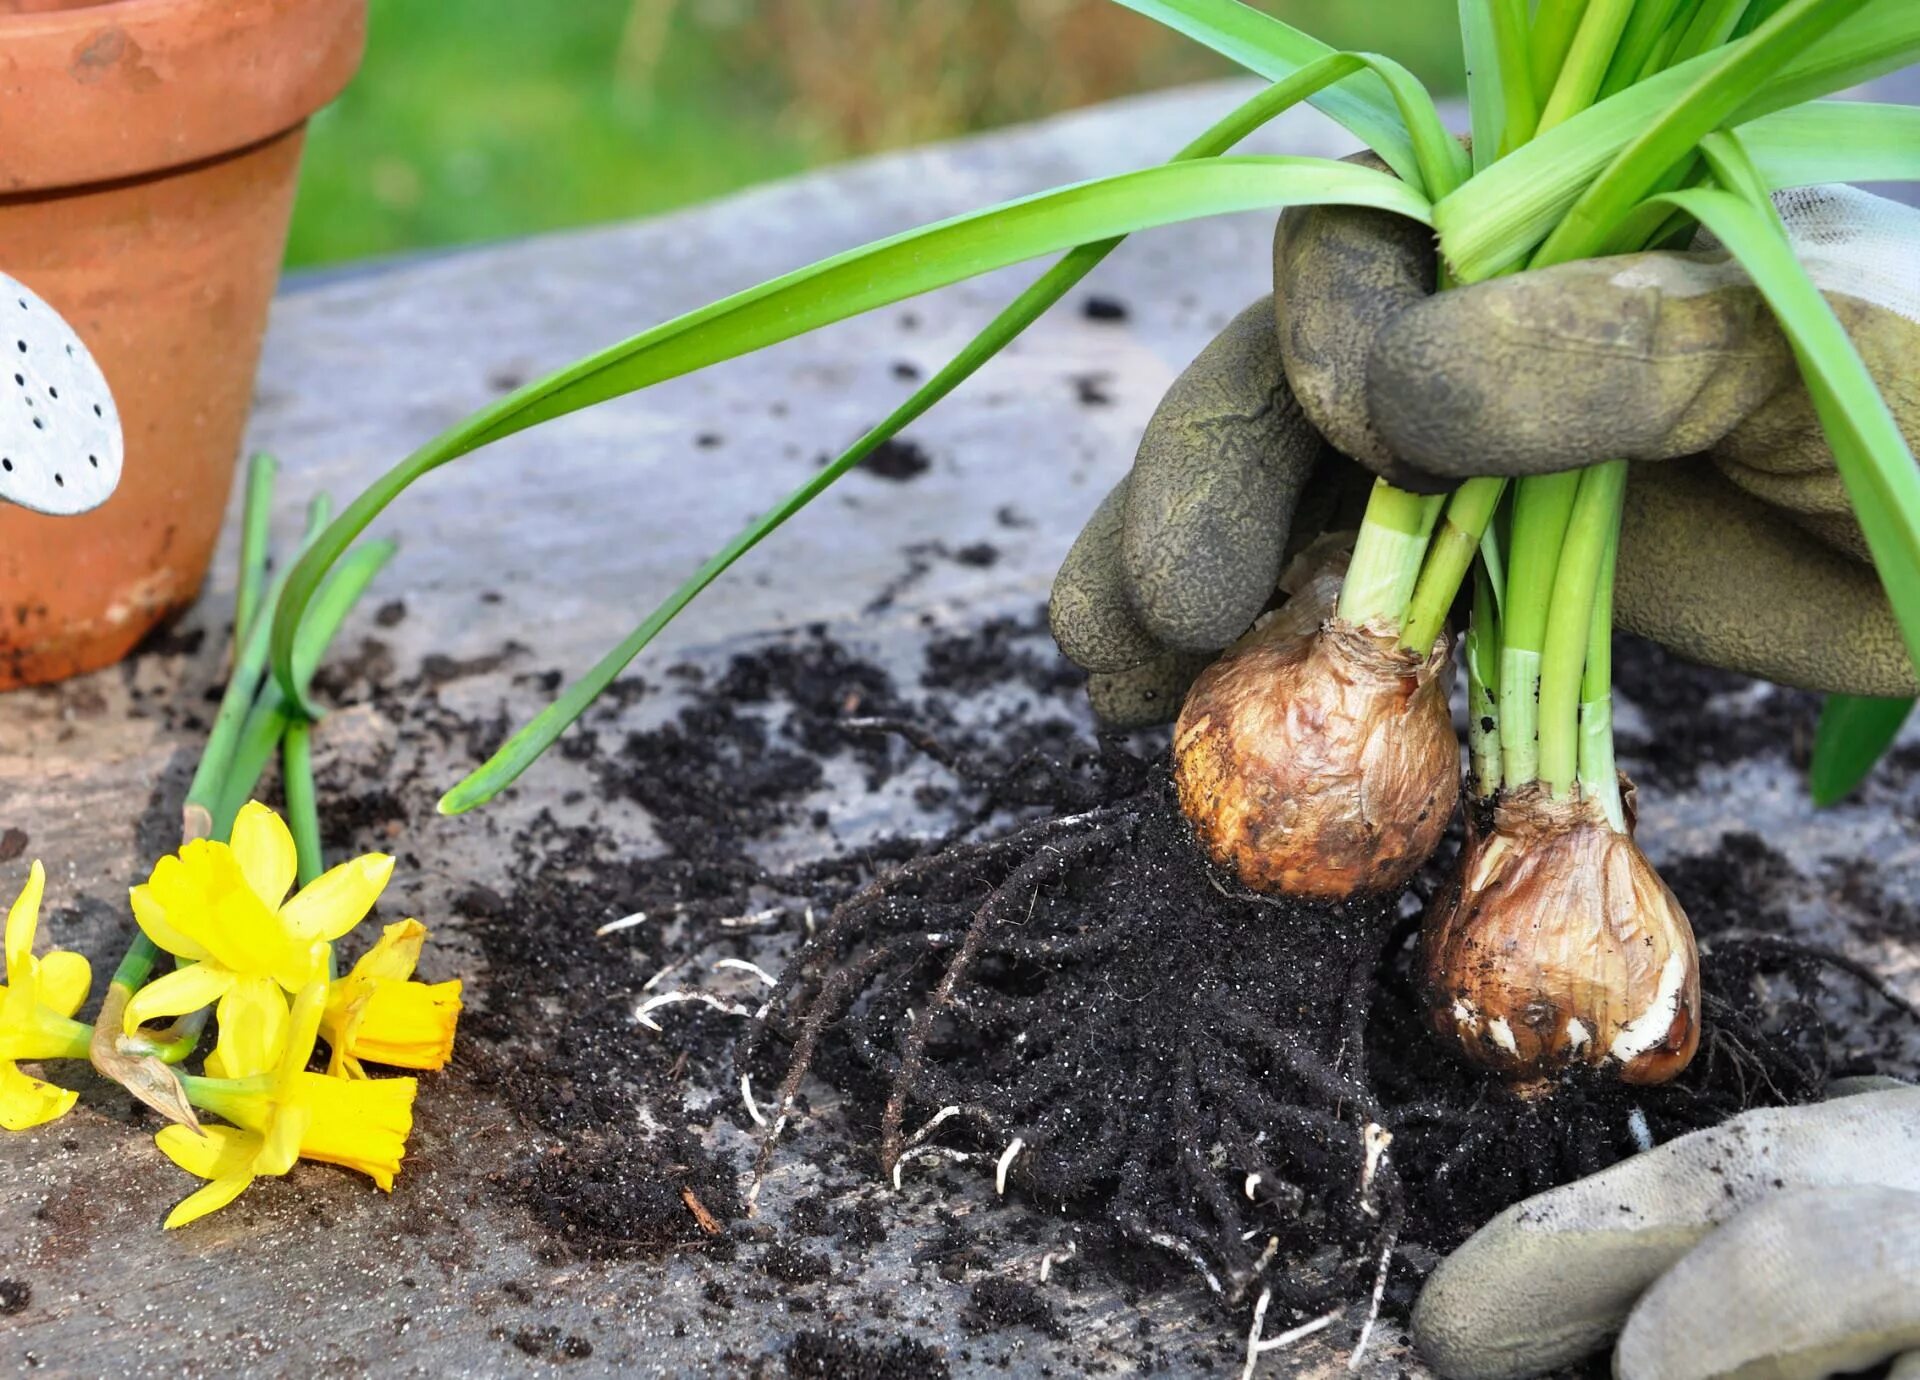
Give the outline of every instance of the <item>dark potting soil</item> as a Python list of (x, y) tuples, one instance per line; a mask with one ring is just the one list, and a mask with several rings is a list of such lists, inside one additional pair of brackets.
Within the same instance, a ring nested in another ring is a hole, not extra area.
[[(488, 970), (467, 1016), (455, 1073), (495, 1092), (529, 1130), (527, 1153), (496, 1189), (526, 1209), (552, 1259), (690, 1254), (709, 1261), (709, 1300), (773, 1289), (794, 1311), (812, 1310), (838, 1267), (885, 1241), (902, 1200), (875, 1191), (896, 1162), (909, 1186), (958, 1161), (1029, 1209), (1026, 1228), (951, 1220), (930, 1268), (968, 1285), (965, 1325), (984, 1337), (1063, 1327), (1047, 1295), (993, 1267), (1070, 1238), (1062, 1272), (1095, 1272), (1131, 1298), (1211, 1277), (1223, 1300), (1221, 1344), (1237, 1348), (1245, 1298), (1272, 1288), (1269, 1329), (1367, 1293), (1384, 1245), (1397, 1243), (1384, 1306), (1403, 1313), (1432, 1261), (1509, 1202), (1631, 1154), (1630, 1110), (1662, 1140), (1760, 1103), (1816, 1098), (1830, 1076), (1898, 1066), (1896, 1017), (1885, 1007), (1849, 1042), (1824, 1017), (1831, 1003), (1876, 1001), (1818, 957), (1767, 943), (1809, 891), (1853, 886), (1861, 915), (1874, 913), (1871, 876), (1806, 878), (1756, 837), (1735, 835), (1666, 869), (1702, 936), (1709, 1035), (1692, 1068), (1672, 1086), (1629, 1093), (1593, 1079), (1524, 1105), (1455, 1061), (1425, 1033), (1411, 989), (1409, 943), (1453, 842), (1404, 900), (1326, 909), (1242, 896), (1223, 886), (1193, 850), (1161, 769), (1165, 733), (1097, 740), (1086, 731), (1077, 675), (1054, 655), (1038, 615), (929, 637), (917, 677), (896, 677), (817, 628), (710, 667), (627, 681), (561, 748), (588, 770), (601, 801), (643, 809), (651, 840), (541, 814), (501, 845), (517, 860), (509, 890), (469, 886), (456, 904)], [(1692, 761), (1725, 763), (1777, 745), (1739, 720), (1687, 709), (1744, 690), (1630, 645), (1620, 655), (1621, 687), (1662, 735), (1681, 722)], [(331, 688), (455, 744), (498, 742), (506, 724), (464, 720), (440, 699), (464, 663), (401, 680), (373, 643), (331, 668)], [(947, 1362), (909, 1338), (872, 1343), (820, 1325), (783, 1352), (790, 1375), (939, 1375)], [(328, 783), (336, 848), (371, 842), (426, 791), (420, 782)], [(789, 1202), (770, 1180), (756, 1217), (744, 1189), (757, 1165), (732, 1127), (755, 1133), (738, 1088), (745, 1073), (766, 1118), (787, 1128), (758, 1164), (777, 1167), (803, 1138), (819, 1182)], [(835, 836), (835, 797), (902, 791), (948, 826), (942, 836)], [(671, 692), (678, 707), (650, 727), (620, 727), (623, 709)], [(781, 975), (775, 992), (711, 964), (748, 959)], [(713, 998), (659, 1007), (640, 1025), (636, 1007), (680, 989)], [(595, 925), (643, 912), (648, 919), (596, 936)], [(1367, 1174), (1369, 1134), (1391, 1144)]]
[(1676, 791), (1694, 787), (1704, 767), (1728, 765), (1761, 754), (1784, 751), (1795, 768), (1805, 768), (1821, 701), (1818, 694), (1757, 682), (1737, 674), (1687, 662), (1649, 640), (1616, 638), (1615, 686), (1640, 712), (1648, 728), (1644, 734), (1624, 730), (1617, 735), (1620, 753), (1634, 758), (1638, 785), (1649, 791)]

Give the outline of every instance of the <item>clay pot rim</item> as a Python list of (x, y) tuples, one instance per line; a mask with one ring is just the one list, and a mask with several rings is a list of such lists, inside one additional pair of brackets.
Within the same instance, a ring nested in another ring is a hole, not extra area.
[(44, 192), (136, 177), (203, 161), (255, 145), (297, 127), (340, 92), (357, 67), (364, 47), (366, 0), (97, 0), (78, 8), (0, 15), (0, 109), (19, 112), (18, 125), (35, 131), (33, 137), (0, 145), (0, 193)]

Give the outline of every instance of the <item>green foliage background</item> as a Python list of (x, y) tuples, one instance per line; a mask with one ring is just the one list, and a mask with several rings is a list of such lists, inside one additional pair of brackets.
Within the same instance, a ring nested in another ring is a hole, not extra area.
[[(313, 121), (288, 259), (295, 267), (512, 236), (661, 211), (862, 152), (979, 130), (1155, 86), (1227, 74), (1226, 65), (1106, 0), (545, 0), (373, 0), (366, 65), (342, 99)], [(1461, 72), (1454, 0), (1255, 0), (1333, 45), (1388, 51), (1440, 92), (1457, 90)]]

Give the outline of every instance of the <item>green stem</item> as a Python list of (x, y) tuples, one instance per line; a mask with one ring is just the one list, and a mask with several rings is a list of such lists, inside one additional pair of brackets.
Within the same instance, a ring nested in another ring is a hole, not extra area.
[[(243, 798), (253, 790), (265, 761), (244, 780), (234, 774), (233, 745), (239, 713), (230, 713), (224, 731), (218, 718), (198, 765), (183, 816), (182, 843), (205, 837), (225, 838), (231, 827), (231, 815), (216, 834), (213, 802), (219, 797), (237, 792)], [(251, 680), (258, 684), (263, 669), (272, 607), (283, 577), (276, 580), (264, 603), (254, 606), (248, 627), (236, 622), (232, 677), (221, 703), (221, 714), (227, 714), (235, 683), (246, 675), (248, 657), (252, 654)], [(259, 506), (271, 502), (273, 461), (258, 456), (249, 473), (242, 544), (242, 588), (248, 568), (264, 568), (264, 543), (253, 549), (248, 535), (264, 525)], [(142, 932), (137, 932), (109, 981), (109, 996), (118, 988), (117, 1010), (147, 981), (162, 951)], [(151, 1052), (169, 1064), (185, 1059), (197, 1045), (207, 1019), (204, 1012), (191, 1014), (175, 1024), (169, 1035), (151, 1041)], [(323, 495), (309, 506), (307, 536), (309, 543), (324, 526), (329, 508)]]
[(1376, 479), (1339, 598), (1337, 617), (1356, 625), (1371, 624), (1379, 631), (1399, 630), (1419, 574), (1429, 538), (1442, 506), (1442, 497), (1413, 494)]
[(1619, 833), (1627, 830), (1615, 759), (1612, 726), (1612, 665), (1613, 595), (1619, 543), (1619, 511), (1608, 533), (1592, 617), (1582, 691), (1579, 778), (1583, 795), (1599, 800), (1611, 824)]
[(1538, 775), (1537, 698), (1555, 572), (1561, 546), (1581, 480), (1579, 470), (1523, 478), (1516, 482), (1507, 568), (1499, 678), (1499, 696), (1504, 785), (1510, 790), (1533, 782)]
[(1424, 654), (1439, 636), (1505, 490), (1505, 478), (1481, 477), (1468, 480), (1447, 500), (1441, 524), (1432, 539), (1407, 610), (1401, 646)]
[(1593, 466), (1580, 473), (1579, 486), (1555, 570), (1542, 658), (1538, 716), (1539, 776), (1555, 798), (1569, 797), (1577, 780), (1580, 742), (1580, 709), (1585, 668), (1606, 549), (1616, 528), (1626, 477), (1626, 461), (1615, 460)]
[(130, 992), (137, 991), (147, 980), (161, 950), (140, 931), (110, 978), (110, 985), (125, 988)]
[(298, 886), (304, 887), (321, 875), (324, 865), (310, 755), (310, 723), (304, 719), (296, 719), (288, 725), (283, 744), (283, 779), (289, 826), (296, 845)]
[(278, 464), (270, 454), (257, 453), (250, 458), (247, 474), (234, 622), (236, 646), (242, 639), (244, 630), (249, 629), (260, 606), (260, 597), (265, 582), (273, 492)]
[[(191, 836), (207, 836), (224, 799), (235, 748), (262, 677), (268, 652), (273, 612), (293, 566), (291, 562), (274, 577), (263, 604), (250, 624), (236, 630), (235, 653), (230, 675), (183, 808), (183, 832)], [(323, 494), (310, 503), (304, 550), (326, 526), (330, 506)], [(250, 483), (249, 502), (255, 497)]]
[(1552, 90), (1540, 113), (1537, 130), (1543, 133), (1588, 108), (1599, 91), (1634, 8), (1634, 0), (1590, 0)]
[(1493, 798), (1499, 789), (1502, 771), (1501, 736), (1498, 713), (1500, 623), (1494, 582), (1484, 562), (1476, 562), (1473, 569), (1474, 593), (1465, 650), (1468, 679), (1468, 740), (1473, 788), (1482, 800)]
[(255, 1113), (264, 1098), (272, 1096), (275, 1079), (270, 1073), (235, 1079), (215, 1078), (201, 1075), (181, 1074), (179, 1078), (180, 1086), (188, 1101), (197, 1108), (214, 1113), (240, 1126), (259, 1120)]
[[(85, 1059), (89, 1057), (94, 1028), (90, 1025), (42, 1009), (33, 1015), (36, 1051), (30, 1056), (34, 1059)], [(38, 1039), (52, 1034), (65, 1041), (64, 1047), (48, 1052)]]
[[(296, 683), (303, 699), (313, 675), (347, 616), (396, 549), (390, 540), (369, 541), (353, 549), (330, 574), (304, 617), (293, 648)], [(233, 750), (229, 771), (229, 788), (224, 792), (214, 816), (216, 836), (224, 836), (273, 757), (290, 725), (300, 716), (276, 679), (269, 679), (262, 685)]]

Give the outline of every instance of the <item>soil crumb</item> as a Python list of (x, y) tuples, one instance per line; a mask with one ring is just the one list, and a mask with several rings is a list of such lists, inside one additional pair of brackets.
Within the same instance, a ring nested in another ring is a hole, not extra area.
[(1614, 660), (1616, 688), (1645, 717), (1647, 733), (1618, 733), (1618, 749), (1628, 758), (1640, 787), (1656, 792), (1687, 790), (1699, 783), (1703, 769), (1782, 752), (1796, 768), (1805, 768), (1821, 701), (1817, 694), (1768, 684), (1684, 660), (1647, 639), (1617, 637)]
[(931, 458), (919, 444), (907, 438), (895, 437), (880, 444), (860, 465), (862, 470), (880, 479), (903, 483), (916, 478), (931, 468)]
[(945, 1380), (951, 1373), (945, 1358), (935, 1349), (907, 1338), (884, 1344), (864, 1344), (841, 1332), (807, 1330), (798, 1334), (785, 1352), (786, 1375), (793, 1380)]

